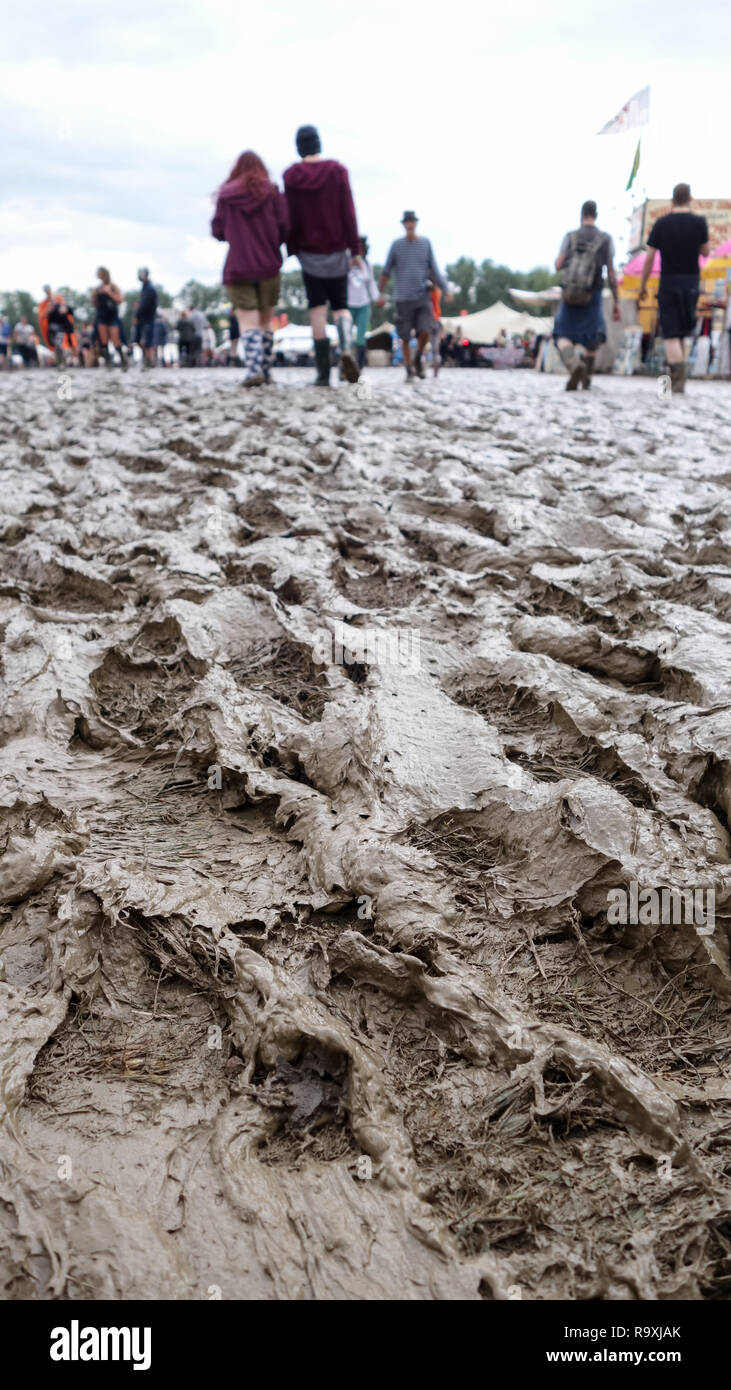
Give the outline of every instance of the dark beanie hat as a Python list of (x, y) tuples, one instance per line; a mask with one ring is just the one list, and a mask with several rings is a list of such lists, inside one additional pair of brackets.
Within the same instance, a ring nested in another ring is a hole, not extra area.
[(297, 130), (296, 137), (296, 146), (298, 154), (303, 158), (308, 155), (313, 155), (321, 152), (321, 144), (319, 135), (317, 129), (311, 125), (304, 125)]

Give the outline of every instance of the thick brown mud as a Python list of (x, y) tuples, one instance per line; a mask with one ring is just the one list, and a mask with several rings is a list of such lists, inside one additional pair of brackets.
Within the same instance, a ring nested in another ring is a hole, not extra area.
[[(311, 392), (294, 371), (275, 389), (247, 396), (233, 372), (168, 373), (148, 376), (21, 374), (0, 383), (3, 450), (1, 640), (3, 774), (0, 801), (0, 1287), (4, 1298), (727, 1299), (731, 1282), (731, 970), (729, 965), (731, 760), (731, 417), (727, 387), (691, 383), (686, 400), (659, 399), (651, 382), (598, 379), (589, 395), (565, 396), (562, 381), (526, 373), (455, 372), (408, 389), (393, 373), (371, 373), (368, 391)], [(635, 884), (715, 893), (715, 921), (612, 921), (610, 894)]]

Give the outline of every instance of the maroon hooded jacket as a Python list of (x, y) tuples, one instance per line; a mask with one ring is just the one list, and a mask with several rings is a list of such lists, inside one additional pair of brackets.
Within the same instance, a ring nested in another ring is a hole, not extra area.
[(242, 189), (240, 182), (236, 180), (223, 185), (219, 191), (216, 209), (211, 224), (211, 233), (217, 240), (229, 242), (229, 252), (224, 266), (223, 283), (228, 285), (244, 281), (258, 281), (272, 278), (279, 272), (282, 262), (280, 246), (287, 239), (289, 224), (286, 200), (273, 183), (269, 184), (264, 191), (256, 193)]
[(336, 160), (303, 161), (291, 165), (285, 172), (283, 180), (289, 212), (290, 228), (287, 243), (289, 254), (296, 255), (301, 251), (325, 254), (348, 250), (354, 254), (358, 254), (359, 240), (356, 217), (347, 169)]

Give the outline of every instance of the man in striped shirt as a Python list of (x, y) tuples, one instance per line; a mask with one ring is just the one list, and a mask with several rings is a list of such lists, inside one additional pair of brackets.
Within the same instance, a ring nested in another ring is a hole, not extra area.
[[(430, 293), (430, 282), (434, 283), (444, 292), (447, 303), (453, 299), (446, 282), (437, 264), (430, 241), (416, 233), (418, 220), (414, 211), (406, 211), (402, 219), (405, 235), (392, 243), (379, 280), (379, 287), (382, 293), (392, 273), (394, 277), (395, 316), (396, 327), (403, 346), (407, 380), (425, 377), (422, 355), (429, 341), (433, 325), (433, 317)], [(410, 342), (412, 331), (417, 334), (417, 351), (412, 365)]]

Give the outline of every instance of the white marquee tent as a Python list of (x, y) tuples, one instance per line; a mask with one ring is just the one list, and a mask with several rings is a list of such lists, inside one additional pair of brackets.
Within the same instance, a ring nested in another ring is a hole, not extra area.
[[(303, 355), (314, 351), (314, 345), (311, 326), (289, 323), (274, 332), (274, 352), (286, 355)], [(338, 337), (336, 328), (328, 323), (326, 330), (327, 336), (331, 343), (337, 343)]]
[(469, 315), (458, 316), (452, 318), (442, 317), (441, 322), (447, 332), (460, 331), (468, 341), (478, 344), (493, 344), (502, 329), (507, 333), (523, 333), (530, 331), (545, 335), (552, 331), (552, 319), (517, 311), (499, 301), (488, 308)]

